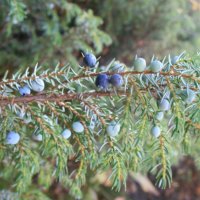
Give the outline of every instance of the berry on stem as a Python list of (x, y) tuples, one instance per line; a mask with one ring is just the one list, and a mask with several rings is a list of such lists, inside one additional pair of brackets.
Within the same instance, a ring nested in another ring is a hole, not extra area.
[(159, 127), (158, 126), (154, 126), (153, 128), (152, 126), (151, 133), (152, 135), (157, 138), (158, 137), (160, 136), (161, 131)]
[(23, 119), (26, 113), (24, 109), (22, 108), (23, 109), (16, 110), (16, 114), (19, 118)]
[(114, 121), (110, 122), (111, 123), (107, 126), (106, 130), (108, 135), (112, 137), (114, 137), (118, 135), (120, 130), (120, 124), (115, 122), (116, 121)]
[(30, 95), (31, 91), (28, 85), (26, 85), (24, 86), (19, 88), (19, 93), (23, 96)]
[(86, 53), (84, 56), (83, 61), (84, 59), (84, 63), (87, 64), (85, 65), (91, 68), (95, 67), (97, 60), (94, 54), (90, 53)]
[(125, 67), (124, 68), (124, 64), (116, 62), (115, 64), (114, 62), (114, 64), (111, 70), (112, 70), (112, 71), (117, 73), (118, 72), (123, 72)]
[(194, 90), (188, 89), (187, 91), (187, 89), (183, 91), (182, 94), (182, 99), (188, 104), (190, 104), (195, 100), (196, 96), (196, 92), (192, 91)]
[(63, 138), (67, 139), (71, 137), (71, 131), (69, 129), (65, 129), (61, 134), (63, 137)]
[(84, 127), (78, 120), (77, 122), (73, 122), (72, 127), (73, 131), (75, 131), (77, 133), (82, 133), (84, 131)]
[(161, 70), (163, 67), (163, 63), (159, 62), (161, 61), (156, 60), (154, 61), (152, 61), (150, 65), (150, 69), (151, 71), (156, 73), (161, 71)]
[(123, 82), (123, 80), (122, 76), (118, 74), (115, 74), (111, 76), (109, 82), (113, 85), (111, 86), (118, 87), (122, 86)]
[(88, 127), (90, 130), (94, 130), (95, 126), (95, 122), (92, 121)]
[(109, 80), (108, 76), (105, 74), (99, 74), (96, 78), (96, 83), (95, 81), (96, 86), (102, 89), (107, 89), (108, 88)]
[(168, 111), (170, 108), (170, 104), (168, 100), (166, 99), (165, 99), (161, 100), (161, 102), (159, 103), (159, 107), (160, 111)]
[(179, 56), (174, 56), (171, 60), (171, 64), (174, 65), (179, 61)]
[(146, 66), (146, 60), (143, 58), (137, 58), (134, 60), (133, 67), (134, 65), (134, 70), (138, 72), (143, 72), (145, 70)]
[(38, 141), (42, 141), (43, 139), (43, 138), (42, 134), (36, 134), (38, 135), (34, 134), (33, 137), (34, 140)]
[(39, 78), (35, 78), (37, 79), (31, 81), (31, 86), (33, 91), (38, 92), (40, 92), (44, 90), (45, 85), (43, 80)]
[(164, 113), (162, 112), (157, 112), (156, 116), (155, 117), (158, 121), (162, 121), (164, 117)]
[(6, 143), (8, 144), (12, 144), (13, 145), (18, 143), (20, 139), (20, 135), (17, 133), (13, 131), (11, 131), (7, 134), (6, 139)]

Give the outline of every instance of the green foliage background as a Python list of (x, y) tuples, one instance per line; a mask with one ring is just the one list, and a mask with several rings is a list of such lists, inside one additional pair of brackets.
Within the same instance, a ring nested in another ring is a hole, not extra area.
[(146, 57), (151, 57), (153, 53), (158, 56), (164, 56), (167, 54), (175, 54), (180, 53), (180, 50), (185, 50), (195, 52), (199, 47), (199, 36), (200, 26), (198, 22), (199, 14), (200, 16), (199, 10), (194, 10), (190, 1), (184, 0), (179, 0), (175, 1), (171, 0), (167, 1), (163, 0), (147, 0), (149, 1), (141, 0), (125, 0), (123, 1), (118, 0), (114, 1), (95, 1), (96, 5), (92, 0), (90, 5), (88, 2), (88, 8), (92, 4), (95, 11), (103, 18), (106, 23), (104, 25), (105, 30), (110, 34), (113, 40), (112, 50), (117, 57), (124, 56), (131, 62), (133, 56), (137, 53)]
[[(1, 0), (0, 25), (0, 64), (2, 72), (6, 69), (12, 70), (21, 67), (34, 66), (36, 63), (43, 64), (53, 65), (59, 62), (63, 65), (67, 63), (78, 64), (76, 59), (81, 57), (80, 51), (92, 51), (97, 55), (104, 55), (106, 62), (114, 57), (118, 58), (130, 63), (135, 54), (142, 55), (149, 58), (152, 56), (152, 52), (158, 56), (163, 56), (169, 54), (176, 54), (186, 50), (190, 52), (194, 52), (199, 49), (200, 40), (198, 36), (200, 29), (198, 21), (200, 15), (198, 10), (192, 9), (192, 4), (186, 0), (169, 1), (151, 0), (111, 0), (105, 1), (89, 0), (65, 1), (67, 0), (52, 1), (40, 0), (30, 1), (32, 0), (23, 1)], [(109, 48), (102, 53), (104, 46)]]

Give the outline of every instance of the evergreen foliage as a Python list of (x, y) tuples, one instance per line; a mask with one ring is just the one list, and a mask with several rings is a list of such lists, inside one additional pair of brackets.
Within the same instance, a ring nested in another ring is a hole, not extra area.
[[(126, 178), (130, 172), (150, 172), (155, 174), (157, 185), (162, 188), (170, 187), (172, 179), (171, 165), (183, 154), (193, 154), (198, 159), (199, 146), (200, 114), (199, 86), (200, 64), (199, 54), (190, 56), (183, 53), (174, 57), (168, 56), (161, 60), (162, 49), (168, 50), (196, 46), (200, 44), (199, 38), (191, 31), (200, 30), (198, 12), (190, 13), (193, 8), (190, 3), (183, 0), (171, 0), (167, 1), (153, 0), (127, 0), (105, 1), (91, 0), (87, 1), (53, 0), (0, 0), (0, 155), (0, 199), (35, 199), (40, 200), (50, 199), (47, 191), (55, 180), (67, 189), (72, 198), (82, 199), (84, 187), (91, 176), (95, 179), (103, 173), (107, 173), (113, 189), (118, 191), (122, 188), (126, 188)], [(112, 54), (122, 56), (126, 53), (127, 49), (131, 50), (131, 62), (130, 67), (114, 59)], [(114, 48), (110, 48), (110, 54), (113, 60), (106, 64), (102, 47), (110, 45), (114, 40)], [(160, 58), (149, 58), (153, 50)], [(141, 49), (147, 43), (153, 43), (150, 50), (147, 48)], [(141, 57), (132, 58), (137, 48)], [(108, 23), (103, 24), (103, 20)]]
[(49, 1), (43, 0), (38, 0), (34, 1), (30, 0), (23, 1), (23, 0), (18, 1), (14, 0), (0, 0), (0, 52), (1, 56), (0, 63), (1, 68), (0, 73), (3, 72), (2, 69), (8, 69), (13, 72), (19, 66), (25, 69), (29, 65), (35, 65), (38, 61), (44, 64), (48, 67), (59, 62), (63, 65), (67, 64), (66, 60), (72, 64), (77, 66), (77, 58), (74, 53), (81, 50), (87, 52), (93, 51), (97, 54), (101, 52), (104, 45), (108, 45), (111, 43), (111, 39), (109, 35), (98, 28), (103, 22), (101, 18), (94, 15), (92, 10), (85, 11), (75, 3), (63, 0), (58, 1), (56, 0)]
[[(82, 198), (81, 188), (86, 182), (88, 173), (98, 174), (111, 169), (109, 178), (112, 182), (113, 189), (120, 190), (122, 185), (126, 186), (126, 178), (129, 171), (151, 171), (156, 174), (158, 187), (167, 188), (172, 181), (171, 165), (180, 153), (186, 152), (194, 143), (198, 146), (199, 120), (199, 72), (199, 56), (192, 58), (183, 55), (175, 65), (171, 65), (171, 57), (162, 61), (164, 66), (161, 72), (155, 73), (147, 69), (143, 72), (137, 72), (131, 67), (126, 67), (123, 71), (117, 73), (123, 77), (124, 84), (117, 88), (109, 87), (103, 91), (96, 86), (95, 81), (100, 74), (106, 74), (111, 77), (116, 73), (111, 70), (114, 62), (110, 63), (105, 71), (99, 72), (98, 64), (93, 69), (82, 66), (75, 68), (69, 65), (62, 67), (56, 66), (53, 71), (43, 70), (42, 66), (36, 66), (32, 74), (28, 68), (24, 73), (15, 73), (10, 80), (5, 76), (0, 83), (1, 99), (0, 103), (1, 111), (0, 135), (1, 179), (10, 184), (14, 182), (15, 190), (22, 196), (31, 192), (32, 177), (37, 174), (38, 184), (45, 188), (49, 186), (54, 178), (58, 180), (69, 189), (69, 193), (76, 198)], [(19, 88), (27, 84), (32, 91), (32, 82), (36, 79), (42, 79), (46, 88), (41, 92), (31, 91), (30, 95), (23, 96), (19, 95)], [(170, 108), (166, 110), (163, 120), (158, 120), (156, 116), (160, 110), (159, 103), (167, 99), (170, 103)], [(20, 136), (19, 143), (6, 144), (6, 138), (9, 131), (17, 132)], [(189, 96), (192, 91), (197, 95), (189, 102), (179, 94), (186, 90)], [(62, 134), (68, 128), (72, 133), (70, 138), (65, 139)], [(160, 133), (151, 134), (152, 126), (158, 126)], [(42, 140), (34, 140), (33, 135), (42, 134)], [(40, 194), (42, 199), (45, 194)]]

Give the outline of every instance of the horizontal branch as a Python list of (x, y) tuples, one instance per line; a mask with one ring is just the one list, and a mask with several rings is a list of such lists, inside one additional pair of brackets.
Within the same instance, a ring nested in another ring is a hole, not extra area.
[(96, 97), (94, 98), (100, 97), (120, 95), (121, 96), (125, 95), (125, 97), (128, 93), (129, 92), (119, 91), (117, 93), (112, 91), (112, 92), (107, 91), (107, 92), (100, 91), (100, 92), (95, 91), (95, 92), (78, 93), (69, 93), (60, 95), (56, 94), (48, 94), (44, 93), (40, 94), (37, 94), (33, 96), (15, 97), (2, 97), (0, 100), (0, 107), (1, 107), (12, 104), (24, 104), (36, 102), (41, 102), (45, 103), (46, 101), (57, 102), (78, 99), (81, 97), (83, 98), (92, 97)]
[[(123, 76), (130, 75), (130, 74), (135, 75), (144, 74), (148, 75), (153, 74), (158, 74), (164, 76), (166, 76), (181, 77), (189, 79), (196, 81), (200, 83), (200, 78), (193, 75), (184, 74), (182, 73), (176, 72), (173, 70), (172, 70), (168, 72), (161, 72), (163, 71), (156, 73), (152, 72), (152, 71), (147, 70), (143, 72), (130, 71), (120, 72), (117, 73)], [(98, 75), (99, 74), (106, 73), (104, 74), (111, 75), (116, 74), (116, 72), (102, 72), (100, 73), (94, 73), (79, 75), (72, 78), (72, 80), (77, 80), (83, 78), (94, 77)]]
[[(199, 83), (200, 83), (200, 78), (195, 76), (194, 74), (192, 75), (185, 74), (178, 72), (175, 71), (173, 67), (170, 71), (166, 72), (162, 72), (155, 73), (151, 71), (147, 70), (143, 72), (129, 71), (121, 72), (117, 72), (119, 74), (122, 76), (131, 75), (129, 74), (135, 75), (144, 74), (148, 75), (153, 74), (158, 74), (164, 76), (182, 77), (188, 79), (190, 79)], [(13, 80), (15, 79), (10, 79), (2, 81), (0, 81), (0, 86), (14, 83), (18, 83), (30, 80), (34, 80), (36, 77), (39, 78), (44, 79), (50, 77), (54, 78), (52, 77), (64, 76), (66, 72), (65, 71), (62, 71), (58, 72), (52, 72), (48, 74), (44, 74), (37, 76), (31, 76), (23, 77), (19, 79)], [(111, 71), (112, 72), (93, 72), (91, 73), (74, 76), (70, 81), (78, 80), (79, 79), (92, 77), (96, 77), (97, 75), (106, 73), (108, 75), (112, 75), (116, 73), (116, 72)]]

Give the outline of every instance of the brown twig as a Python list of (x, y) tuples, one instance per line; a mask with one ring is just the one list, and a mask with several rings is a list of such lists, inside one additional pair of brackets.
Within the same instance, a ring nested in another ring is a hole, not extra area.
[[(60, 95), (54, 94), (44, 94), (46, 93), (41, 94), (37, 94), (33, 96), (17, 97), (4, 97), (0, 99), (0, 107), (6, 106), (6, 105), (18, 103), (18, 104), (22, 103), (21, 104), (37, 102), (45, 103), (46, 101), (57, 102), (71, 100), (80, 98), (80, 94), (83, 98), (92, 97), (102, 97), (116, 95), (113, 91), (111, 92), (98, 92), (94, 91), (96, 92), (87, 92), (79, 94), (73, 93), (69, 93)], [(118, 95), (127, 95), (128, 92), (120, 91), (118, 91)]]
[[(194, 75), (183, 74), (178, 72), (176, 72), (173, 70), (172, 70), (168, 72), (162, 72), (162, 71), (158, 73), (155, 73), (151, 71), (147, 70), (143, 72), (129, 71), (121, 72), (117, 73), (121, 75), (123, 76), (133, 74), (131, 75), (147, 74), (145, 75), (150, 74), (158, 74), (164, 76), (170, 76), (179, 77), (179, 76), (184, 78), (191, 79), (200, 83), (200, 79), (199, 78), (194, 76)], [(72, 78), (72, 80), (77, 80), (83, 78), (94, 77), (98, 75), (99, 74), (106, 73), (107, 75), (111, 75), (116, 74), (116, 72), (103, 72), (101, 73), (95, 73), (79, 75)]]
[[(29, 80), (34, 80), (36, 77), (39, 78), (55, 77), (65, 75), (66, 72), (65, 71), (62, 71), (58, 72), (52, 72), (48, 74), (44, 74), (37, 76), (24, 77), (19, 79), (13, 80), (15, 79), (10, 79), (3, 81), (0, 82), (0, 86), (4, 85), (18, 82), (18, 83)], [(194, 81), (196, 81), (200, 83), (200, 79), (199, 78), (194, 76), (195, 75), (190, 75), (177, 72), (172, 68), (173, 69), (168, 72), (160, 72), (159, 71), (159, 75), (166, 76), (171, 76), (178, 77), (180, 76), (184, 78), (190, 79)], [(95, 73), (84, 74), (75, 76), (71, 78), (71, 82), (72, 81), (84, 78), (95, 77), (100, 74), (105, 73), (108, 75), (112, 75), (116, 73), (117, 72), (93, 72)], [(130, 71), (120, 72), (117, 73), (123, 76), (130, 75), (130, 74), (134, 75), (145, 74), (158, 74), (148, 70), (147, 70), (143, 72)]]

